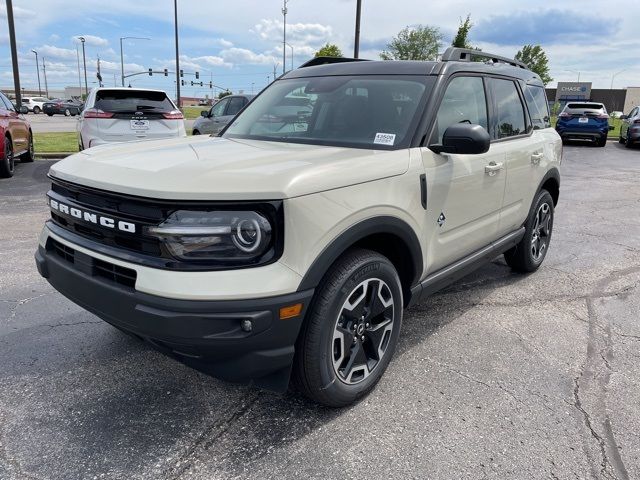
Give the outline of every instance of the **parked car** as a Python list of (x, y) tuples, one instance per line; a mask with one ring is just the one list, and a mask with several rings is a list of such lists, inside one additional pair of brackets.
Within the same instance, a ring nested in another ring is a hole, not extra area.
[(566, 104), (559, 116), (556, 125), (556, 130), (559, 134), (564, 142), (568, 140), (588, 140), (603, 148), (606, 144), (608, 132), (614, 128), (609, 125), (609, 116), (604, 105), (605, 104), (592, 102), (572, 102)]
[(35, 114), (39, 114), (43, 109), (43, 104), (49, 101), (49, 99), (45, 97), (22, 97), (22, 104), (27, 107), (29, 112), (33, 112)]
[(193, 135), (206, 134), (218, 134), (250, 101), (256, 95), (231, 95), (225, 97), (219, 101), (208, 110), (203, 110), (200, 117), (196, 119), (191, 130)]
[(632, 147), (636, 142), (640, 141), (640, 107), (638, 105), (632, 109), (628, 115), (621, 115), (622, 122), (620, 132), (619, 142), (624, 144), (628, 147)]
[(85, 103), (85, 108), (80, 115), (78, 126), (79, 150), (106, 143), (122, 142), (186, 136), (183, 114), (163, 90), (122, 88), (97, 88), (91, 91)]
[[(516, 272), (535, 272), (549, 251), (560, 187), (561, 138), (551, 126), (542, 79), (522, 63), (480, 51), (449, 48), (438, 62), (360, 61), (318, 58), (278, 78), (236, 116), (219, 137), (202, 137), (106, 146), (67, 157), (50, 168), (52, 187), (48, 194), (51, 217), (44, 226), (36, 256), (38, 271), (62, 294), (122, 330), (130, 332), (188, 364), (225, 379), (285, 391), (290, 379), (311, 400), (334, 407), (349, 405), (372, 389), (390, 363), (399, 338), (404, 309), (503, 253), (507, 264)], [(282, 115), (294, 96), (312, 107), (312, 114)], [(481, 55), (491, 63), (470, 61)]]
[(44, 103), (42, 107), (42, 111), (49, 116), (53, 116), (55, 114), (61, 114), (67, 116), (74, 116), (79, 115), (82, 109), (82, 104), (74, 100), (70, 99), (56, 99)]
[(623, 115), (623, 112), (621, 111), (614, 111), (610, 112), (610, 118), (618, 119), (619, 118)]
[(32, 131), (29, 123), (22, 114), (27, 113), (27, 107), (22, 105), (19, 112), (16, 107), (4, 94), (0, 92), (0, 178), (5, 178), (12, 177), (14, 173), (16, 157), (23, 162), (32, 162), (34, 159), (34, 152)]

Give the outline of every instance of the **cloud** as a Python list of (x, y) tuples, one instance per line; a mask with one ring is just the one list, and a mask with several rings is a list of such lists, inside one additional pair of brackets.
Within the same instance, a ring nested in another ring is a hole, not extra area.
[(72, 41), (79, 42), (79, 37), (84, 37), (86, 45), (97, 46), (107, 46), (110, 42), (106, 39), (98, 36), (90, 35), (76, 35), (71, 38)]
[[(332, 26), (324, 25), (317, 23), (287, 23), (287, 42), (292, 43), (309, 44), (313, 46), (319, 46), (331, 40), (333, 33)], [(283, 22), (279, 20), (267, 19), (261, 19), (259, 23), (254, 26), (253, 32), (257, 34), (262, 40), (282, 42), (283, 26)]]
[[(13, 9), (13, 14), (15, 19), (27, 19), (36, 17), (36, 12), (34, 11), (14, 6)], [(7, 18), (6, 6), (0, 6), (0, 18)]]
[(58, 35), (54, 33), (49, 36), (49, 41), (54, 42), (55, 42), (59, 41), (61, 37)]
[(593, 41), (593, 33), (597, 32), (599, 38), (604, 38), (616, 32), (621, 21), (620, 19), (603, 19), (602, 17), (574, 11), (551, 9), (543, 11), (519, 11), (511, 14), (493, 15), (484, 20), (480, 20), (471, 32), (472, 40), (507, 45), (541, 44), (546, 45), (584, 40)]
[(256, 53), (248, 49), (234, 47), (234, 48), (225, 49), (220, 52), (221, 57), (229, 64), (241, 64), (264, 65), (273, 65), (276, 61), (273, 55), (262, 53)]
[(70, 49), (60, 48), (55, 46), (49, 45), (43, 45), (34, 49), (43, 57), (58, 59), (76, 59), (76, 49)]

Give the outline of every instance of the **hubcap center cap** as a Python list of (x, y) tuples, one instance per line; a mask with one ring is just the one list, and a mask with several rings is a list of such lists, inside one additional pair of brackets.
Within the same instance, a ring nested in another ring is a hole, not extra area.
[(362, 335), (364, 333), (365, 329), (365, 325), (361, 323), (362, 324), (359, 324), (356, 331), (358, 335)]

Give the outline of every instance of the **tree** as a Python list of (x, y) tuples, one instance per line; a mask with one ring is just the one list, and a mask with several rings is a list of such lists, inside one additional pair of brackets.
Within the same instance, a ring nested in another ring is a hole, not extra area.
[(221, 99), (227, 96), (232, 95), (232, 92), (228, 90), (224, 91), (221, 91), (218, 95), (218, 99)]
[(542, 81), (545, 85), (553, 81), (549, 74), (548, 57), (540, 45), (526, 45), (515, 54), (515, 59), (525, 63), (534, 72), (539, 75)]
[(338, 46), (334, 44), (327, 43), (322, 47), (315, 53), (315, 57), (343, 57), (343, 54)]
[(379, 56), (384, 60), (419, 60), (423, 61), (436, 60), (439, 52), (442, 46), (443, 35), (437, 27), (418, 25), (414, 27), (407, 27), (400, 31), (396, 37), (387, 45), (387, 49), (382, 52)]
[(460, 19), (459, 27), (457, 33), (452, 42), (452, 46), (455, 47), (469, 49), (474, 48), (469, 44), (468, 39), (469, 32), (473, 25), (473, 24), (470, 20), (470, 14), (468, 14), (465, 20)]

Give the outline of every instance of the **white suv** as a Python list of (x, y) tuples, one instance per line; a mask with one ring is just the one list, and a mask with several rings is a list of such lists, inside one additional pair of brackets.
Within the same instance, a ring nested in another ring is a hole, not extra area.
[(186, 136), (183, 114), (163, 90), (121, 88), (95, 88), (89, 95), (77, 124), (79, 148), (80, 150), (107, 143), (124, 142)]
[(22, 105), (27, 107), (28, 111), (37, 114), (41, 113), (43, 109), (43, 104), (49, 101), (49, 99), (44, 97), (22, 97)]
[[(346, 61), (318, 58), (281, 77), (254, 99), (218, 137), (198, 137), (99, 148), (68, 157), (51, 168), (52, 187), (47, 196), (52, 218), (44, 226), (35, 260), (42, 275), (61, 293), (120, 329), (131, 332), (187, 364), (226, 379), (284, 391), (292, 375), (299, 389), (317, 402), (335, 407), (349, 404), (371, 389), (386, 369), (399, 338), (404, 309), (501, 254), (515, 271), (532, 272), (541, 265), (549, 249), (560, 183), (561, 139), (551, 126), (543, 83), (524, 64), (481, 52), (450, 48), (439, 62)], [(487, 57), (486, 63), (468, 61), (471, 55)]]

